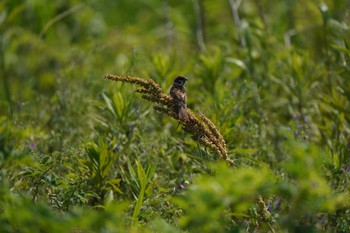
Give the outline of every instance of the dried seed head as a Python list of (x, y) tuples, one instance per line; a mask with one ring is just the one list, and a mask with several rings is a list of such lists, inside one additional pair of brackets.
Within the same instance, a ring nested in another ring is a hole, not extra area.
[(151, 79), (146, 79), (137, 77), (106, 74), (105, 78), (117, 81), (133, 83), (139, 86), (135, 92), (142, 93), (142, 98), (147, 100), (156, 104), (153, 108), (157, 111), (165, 114), (179, 121), (182, 125), (182, 129), (192, 135), (192, 138), (205, 146), (210, 148), (218, 154), (220, 158), (226, 161), (229, 165), (233, 166), (235, 164), (228, 155), (224, 138), (222, 136), (219, 131), (214, 124), (207, 117), (199, 113), (200, 121), (196, 116), (189, 108), (186, 109), (189, 120), (187, 121), (180, 120), (177, 113), (175, 110), (173, 100), (171, 96), (162, 92), (160, 85)]

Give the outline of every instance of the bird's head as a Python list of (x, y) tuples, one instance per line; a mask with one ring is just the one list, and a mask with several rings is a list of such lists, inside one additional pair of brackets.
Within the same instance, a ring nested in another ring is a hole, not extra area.
[(188, 79), (185, 77), (181, 76), (177, 76), (174, 81), (174, 85), (175, 84), (183, 86)]

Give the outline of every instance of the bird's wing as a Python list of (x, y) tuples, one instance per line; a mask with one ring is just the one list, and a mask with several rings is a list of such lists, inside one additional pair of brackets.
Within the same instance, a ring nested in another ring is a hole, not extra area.
[(173, 88), (171, 91), (171, 95), (175, 101), (176, 101), (179, 106), (187, 108), (186, 107), (187, 96), (185, 91), (177, 88)]

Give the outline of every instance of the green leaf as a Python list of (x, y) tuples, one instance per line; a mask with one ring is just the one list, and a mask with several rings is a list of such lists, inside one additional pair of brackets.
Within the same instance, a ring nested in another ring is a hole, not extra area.
[(144, 189), (146, 187), (147, 181), (147, 177), (145, 172), (142, 166), (139, 162), (138, 160), (134, 161), (136, 162), (137, 168), (137, 173), (140, 184), (142, 189)]
[(121, 179), (112, 179), (108, 181), (107, 184), (109, 184), (113, 189), (115, 191), (121, 194), (123, 194), (123, 193), (116, 185), (120, 183)]
[(115, 117), (117, 116), (111, 100), (105, 93), (102, 93), (102, 96), (104, 99), (108, 109), (113, 115)]
[(239, 67), (243, 70), (246, 70), (247, 68), (247, 67), (243, 61), (236, 58), (230, 57), (225, 59), (226, 62), (234, 64)]
[(142, 166), (139, 162), (140, 161), (136, 160), (137, 170), (139, 180), (141, 187), (140, 193), (139, 193), (136, 204), (134, 210), (132, 219), (132, 223), (133, 225), (137, 222), (138, 218), (138, 216), (140, 213), (144, 197), (147, 183), (147, 179), (146, 174)]

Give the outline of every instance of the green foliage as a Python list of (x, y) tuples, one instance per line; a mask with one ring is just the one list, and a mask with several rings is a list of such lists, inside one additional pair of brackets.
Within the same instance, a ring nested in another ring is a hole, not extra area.
[(90, 174), (92, 183), (92, 187), (96, 188), (96, 192), (100, 194), (100, 198), (103, 198), (105, 192), (110, 191), (117, 192), (122, 194), (122, 192), (117, 186), (121, 180), (114, 178), (110, 178), (110, 174), (112, 167), (113, 163), (116, 161), (116, 157), (106, 143), (100, 139), (97, 144), (91, 142), (86, 144), (85, 148), (88, 159), (83, 162), (87, 167)]
[(177, 200), (178, 204), (186, 213), (180, 220), (179, 225), (191, 232), (201, 231), (199, 232), (222, 232), (229, 231), (228, 226), (233, 230), (238, 228), (236, 224), (229, 224), (236, 219), (245, 218), (249, 217), (248, 213), (249, 209), (253, 207), (259, 195), (266, 195), (273, 192), (274, 176), (265, 168), (259, 169), (253, 169), (241, 168), (234, 170), (222, 164), (213, 166), (212, 176), (202, 176), (194, 180), (194, 184), (190, 186), (189, 191), (185, 193), (185, 198)]
[[(325, 227), (326, 223), (318, 223), (321, 214), (326, 218), (331, 218), (336, 209), (350, 208), (347, 201), (350, 197), (350, 190), (340, 193), (334, 191), (324, 175), (324, 164), (327, 158), (324, 152), (317, 147), (301, 142), (290, 141), (286, 147), (288, 151), (288, 158), (281, 166), (282, 176), (273, 173), (265, 166), (253, 169), (244, 167), (233, 170), (226, 165), (219, 164), (213, 165), (210, 175), (197, 177), (182, 198), (175, 200), (186, 214), (179, 220), (179, 225), (184, 229), (194, 232), (198, 231), (205, 232), (228, 232), (240, 229), (251, 229), (263, 231), (270, 229), (288, 229), (293, 231), (297, 229), (310, 229), (319, 230)], [(270, 213), (262, 213), (257, 202), (260, 195), (267, 198)], [(250, 219), (250, 221), (243, 220)]]
[(286, 161), (281, 164), (283, 169), (288, 176), (279, 185), (279, 191), (282, 197), (284, 197), (288, 204), (288, 214), (281, 214), (284, 223), (293, 228), (298, 227), (296, 222), (302, 222), (304, 226), (300, 227), (311, 227), (317, 230), (317, 221), (318, 215), (329, 213), (332, 214), (337, 208), (349, 208), (349, 204), (345, 201), (349, 198), (350, 193), (348, 191), (340, 193), (336, 190), (333, 190), (331, 184), (329, 183), (324, 175), (325, 169), (324, 165), (329, 163), (329, 157), (327, 157), (324, 151), (314, 145), (310, 145), (304, 142), (294, 142), (291, 139), (286, 146), (289, 155)]
[(15, 161), (19, 159), (19, 158), (23, 156), (23, 153), (19, 150), (18, 149), (20, 146), (23, 139), (27, 138), (30, 134), (30, 129), (31, 128), (22, 130), (23, 129), (18, 129), (15, 125), (11, 125), (9, 121), (5, 117), (1, 117), (0, 120), (0, 167), (3, 168), (11, 161)]
[(122, 213), (125, 209), (126, 205), (122, 203), (112, 203), (106, 207), (103, 213), (91, 210), (89, 211), (79, 208), (74, 209), (73, 211), (62, 213), (56, 213), (44, 203), (34, 203), (26, 197), (21, 196), (16, 196), (12, 193), (5, 191), (6, 187), (2, 186), (0, 195), (1, 207), (2, 209), (0, 219), (1, 224), (0, 229), (3, 232), (34, 232), (38, 231), (45, 232), (70, 232), (74, 231), (93, 232), (114, 232), (125, 231), (126, 227), (125, 223), (123, 221)]
[[(197, 1), (191, 2), (142, 0), (132, 3), (126, 0), (89, 1), (65, 0), (47, 3), (30, 0), (2, 0), (0, 6), (0, 232), (272, 232), (350, 232), (350, 144), (350, 43), (349, 0), (304, 1), (300, 0), (277, 1)], [(196, 112), (202, 113), (212, 120), (225, 138), (229, 156), (235, 163), (235, 168), (215, 162), (208, 149), (198, 145), (169, 118), (153, 110), (151, 106), (133, 93), (135, 86), (115, 83), (102, 78), (107, 73), (153, 78), (167, 92), (175, 75), (184, 75), (190, 79), (186, 86), (188, 93), (188, 106)], [(232, 2), (236, 3), (237, 11), (232, 10)], [(199, 6), (195, 14), (194, 3)]]
[[(141, 208), (144, 198), (149, 176), (154, 174), (155, 169), (151, 169), (153, 170), (150, 174), (149, 169), (147, 173), (147, 174), (139, 162), (136, 159), (137, 171), (137, 175), (138, 181), (137, 183), (140, 190), (138, 195), (136, 204), (135, 205), (133, 214), (132, 218), (132, 223), (135, 223), (137, 220), (141, 210)], [(132, 174), (134, 181), (135, 179), (135, 171), (130, 167), (131, 168), (130, 171)]]

